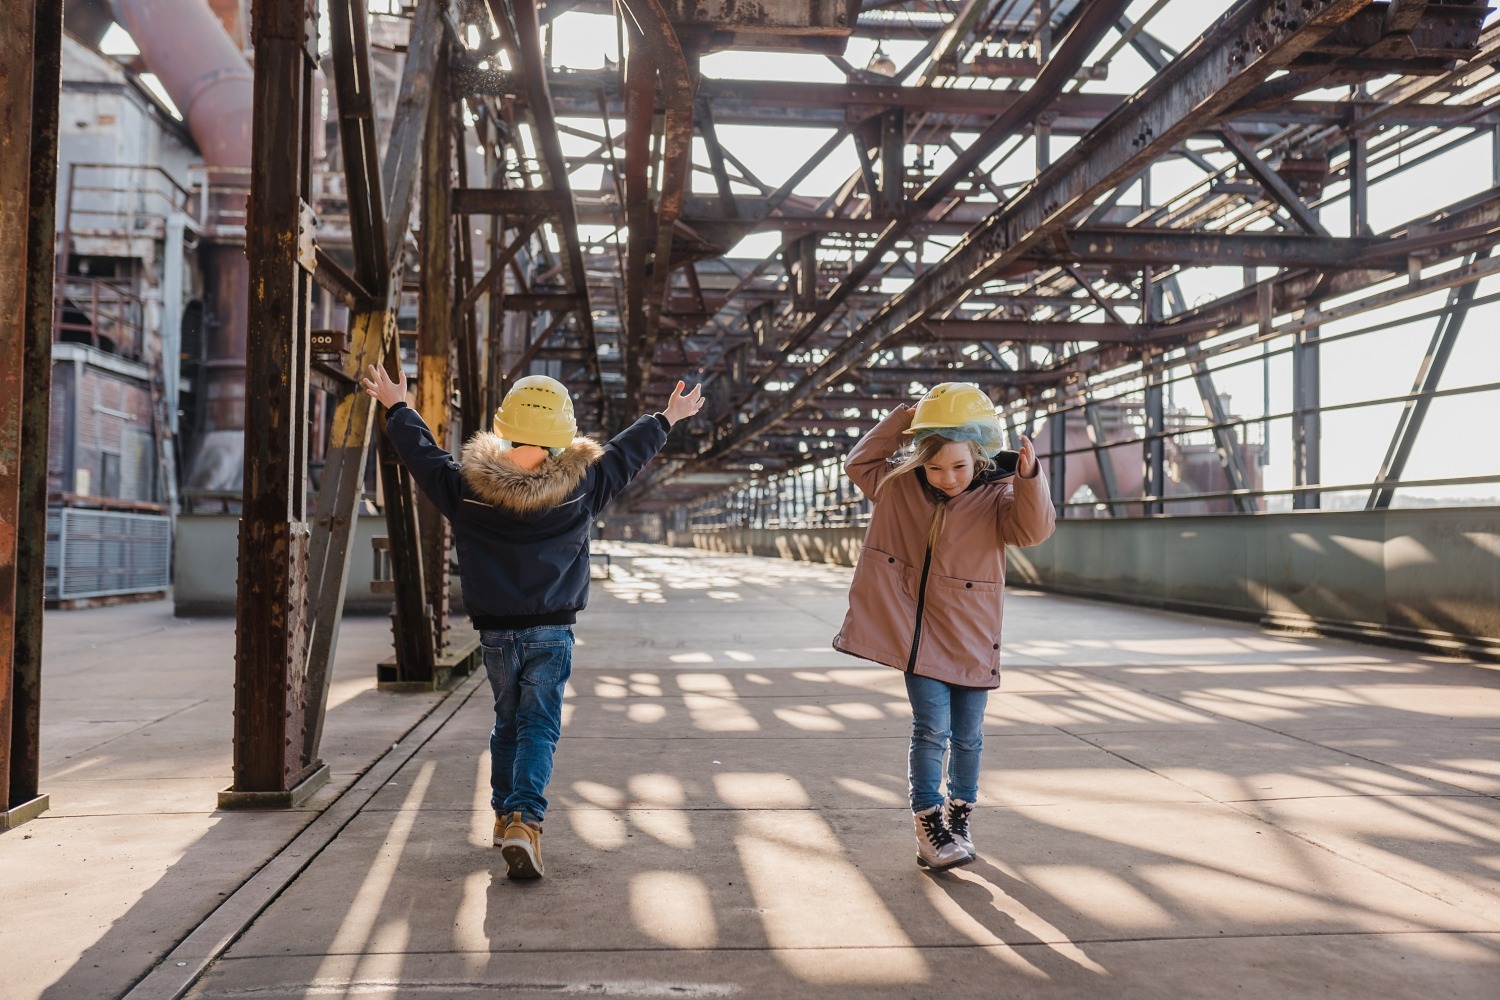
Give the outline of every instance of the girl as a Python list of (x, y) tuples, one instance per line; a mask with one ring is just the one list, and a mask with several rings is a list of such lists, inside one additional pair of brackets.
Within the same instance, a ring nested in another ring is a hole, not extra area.
[[(909, 785), (920, 867), (943, 871), (975, 860), (970, 821), (978, 783), (987, 692), (1000, 684), (1001, 625), (1006, 545), (1034, 546), (1052, 535), (1056, 514), (1030, 440), (1022, 436), (1020, 453), (999, 451), (1000, 431), (993, 404), (975, 384), (946, 382), (933, 388), (914, 407), (902, 404), (859, 441), (846, 460), (846, 474), (875, 505), (851, 587), (849, 611), (833, 646), (841, 651), (903, 670), (914, 716), (909, 756)], [(915, 448), (900, 462), (892, 458), (909, 437)], [(942, 788), (944, 750), (949, 751), (946, 798)]]

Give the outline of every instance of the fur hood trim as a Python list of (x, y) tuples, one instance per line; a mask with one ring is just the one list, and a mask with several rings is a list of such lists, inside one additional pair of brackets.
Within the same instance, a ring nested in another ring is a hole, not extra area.
[(566, 501), (586, 475), (589, 467), (602, 459), (603, 447), (588, 437), (575, 437), (570, 445), (556, 456), (549, 456), (535, 470), (522, 469), (511, 460), (501, 438), (490, 432), (478, 432), (464, 445), (460, 464), (465, 483), (477, 500), (501, 507), (515, 514), (530, 514), (553, 508)]

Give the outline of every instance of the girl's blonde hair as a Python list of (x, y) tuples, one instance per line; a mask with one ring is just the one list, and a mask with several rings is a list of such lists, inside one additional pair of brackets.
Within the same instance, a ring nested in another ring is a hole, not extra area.
[[(898, 477), (909, 474), (933, 459), (943, 447), (953, 442), (938, 435), (930, 435), (919, 440), (906, 457), (898, 461), (876, 488), (875, 495), (877, 499), (890, 483)], [(996, 468), (996, 463), (992, 458), (984, 453), (979, 444), (973, 441), (958, 442), (967, 446), (973, 459), (975, 476)]]

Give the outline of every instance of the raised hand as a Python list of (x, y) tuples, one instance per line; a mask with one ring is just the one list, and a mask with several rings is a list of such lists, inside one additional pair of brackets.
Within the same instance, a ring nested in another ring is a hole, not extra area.
[(674, 425), (679, 420), (697, 413), (703, 405), (701, 384), (697, 384), (690, 392), (684, 392), (685, 382), (679, 381), (665, 408), (662, 412), (670, 424)]
[(1024, 478), (1030, 478), (1036, 474), (1037, 468), (1037, 460), (1033, 444), (1027, 436), (1022, 435), (1020, 439), (1021, 443), (1017, 470), (1017, 474)]
[(405, 400), (406, 392), (406, 374), (399, 371), (397, 380), (393, 381), (383, 367), (373, 364), (368, 367), (369, 375), (361, 379), (361, 384), (366, 392), (387, 408)]

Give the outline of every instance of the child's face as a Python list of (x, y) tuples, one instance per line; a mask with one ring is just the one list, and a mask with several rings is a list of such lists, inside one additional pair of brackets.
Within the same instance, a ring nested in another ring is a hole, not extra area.
[(971, 450), (967, 443), (951, 442), (944, 445), (923, 467), (929, 484), (951, 497), (962, 493), (974, 479), (974, 462)]

